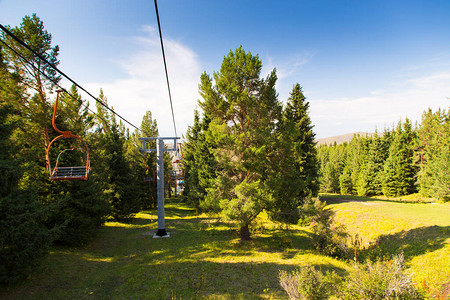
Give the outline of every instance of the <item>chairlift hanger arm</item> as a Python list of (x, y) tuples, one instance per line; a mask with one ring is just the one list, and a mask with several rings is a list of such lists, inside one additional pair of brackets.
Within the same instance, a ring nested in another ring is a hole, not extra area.
[(57, 93), (57, 95), (54, 106), (52, 120), (52, 126), (54, 129), (56, 131), (62, 135), (63, 135), (64, 138), (76, 138), (77, 136), (73, 134), (69, 131), (63, 131), (57, 128), (56, 125), (56, 113), (59, 99), (59, 95), (61, 91), (62, 90), (58, 90)]

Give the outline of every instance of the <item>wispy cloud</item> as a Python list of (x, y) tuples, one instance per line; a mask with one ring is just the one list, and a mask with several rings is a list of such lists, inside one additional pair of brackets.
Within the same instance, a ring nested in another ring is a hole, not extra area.
[(286, 56), (282, 58), (275, 58), (269, 55), (266, 57), (264, 57), (262, 74), (267, 75), (276, 67), (277, 71), (277, 75), (279, 79), (283, 79), (291, 75), (296, 73), (301, 67), (309, 62), (312, 58), (314, 54), (312, 52), (308, 52), (304, 52), (298, 53)]
[[(159, 39), (155, 28), (145, 25), (142, 29), (143, 35), (135, 37), (134, 41), (140, 50), (133, 53), (126, 59), (117, 62), (125, 72), (125, 77), (109, 82), (92, 82), (84, 84), (92, 91), (98, 91), (102, 88), (110, 106), (135, 125), (139, 127), (142, 119), (146, 111), (150, 110), (157, 121), (161, 136), (174, 136), (172, 117)], [(200, 74), (200, 66), (196, 54), (186, 46), (179, 42), (165, 37), (164, 44), (176, 123), (179, 137), (185, 133), (188, 125), (192, 124), (193, 114), (198, 98), (198, 86)]]
[(357, 131), (364, 131), (373, 132), (375, 129), (382, 130), (386, 127), (390, 127), (401, 119), (409, 118), (414, 121), (420, 121), (423, 111), (429, 108), (435, 109), (442, 108), (448, 109), (450, 106), (450, 72), (438, 72), (427, 76), (423, 76), (410, 79), (398, 85), (398, 89), (394, 91), (373, 91), (367, 97), (335, 99), (330, 100), (326, 99), (314, 99), (314, 96), (309, 98), (311, 109), (311, 117), (316, 129), (315, 131), (318, 137), (325, 137)]

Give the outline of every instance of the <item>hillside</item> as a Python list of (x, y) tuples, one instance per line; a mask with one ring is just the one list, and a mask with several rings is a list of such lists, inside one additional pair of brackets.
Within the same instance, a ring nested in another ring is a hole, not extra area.
[(358, 132), (350, 133), (336, 136), (325, 138), (317, 139), (316, 141), (318, 146), (327, 144), (329, 145), (334, 143), (335, 142), (338, 144), (342, 144), (342, 143), (351, 141), (354, 135), (362, 135), (360, 136), (368, 135), (370, 136), (374, 133), (369, 133), (360, 131)]

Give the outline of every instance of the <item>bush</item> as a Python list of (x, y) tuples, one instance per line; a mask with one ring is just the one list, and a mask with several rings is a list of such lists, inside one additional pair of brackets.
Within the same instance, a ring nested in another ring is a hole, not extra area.
[(347, 277), (341, 293), (343, 299), (371, 299), (375, 300), (382, 299), (423, 299), (414, 286), (411, 277), (404, 271), (404, 260), (403, 253), (394, 257), (391, 261), (383, 262), (382, 261), (370, 262), (370, 261), (365, 264), (355, 264), (354, 267)]
[(335, 224), (334, 221), (335, 212), (333, 210), (325, 208), (326, 203), (321, 201), (318, 196), (315, 200), (310, 199), (306, 201), (302, 209), (305, 214), (309, 217), (310, 224), (313, 234), (313, 244), (318, 251), (324, 254), (336, 257), (347, 257), (349, 254), (349, 250), (346, 244), (346, 241), (348, 236), (344, 226)]
[(48, 253), (49, 246), (51, 243), (51, 235), (41, 221), (41, 208), (34, 198), (28, 194), (16, 192), (4, 197), (0, 197), (0, 285), (11, 284), (28, 275), (34, 267), (38, 265), (43, 257)]
[[(399, 299), (410, 300), (423, 299), (414, 286), (410, 276), (405, 271), (403, 261), (404, 261), (403, 254), (394, 257), (391, 261), (385, 262), (378, 261), (374, 263), (370, 262), (363, 264), (355, 263), (353, 269), (349, 271), (348, 275), (344, 277), (338, 276), (337, 274), (328, 272), (324, 274), (312, 267), (305, 267), (290, 273), (284, 271), (280, 271), (279, 276), (279, 282), (288, 295), (289, 299), (296, 299), (313, 300), (328, 299), (333, 296), (339, 299), (357, 300), (359, 299), (364, 300)], [(442, 296), (446, 293), (443, 287)]]
[(339, 281), (339, 277), (334, 273), (327, 272), (325, 275), (320, 271), (312, 267), (305, 267), (291, 273), (287, 273), (286, 271), (280, 271), (279, 278), (280, 284), (287, 293), (290, 299), (315, 300), (327, 299), (334, 293)]
[(77, 181), (79, 180), (52, 183), (52, 193), (48, 195), (46, 209), (47, 207), (47, 217), (46, 224), (48, 228), (52, 228), (56, 232), (55, 243), (62, 245), (73, 246), (79, 246), (85, 244), (91, 240), (97, 230), (104, 222), (109, 210), (109, 206), (98, 185), (92, 177), (87, 181)]

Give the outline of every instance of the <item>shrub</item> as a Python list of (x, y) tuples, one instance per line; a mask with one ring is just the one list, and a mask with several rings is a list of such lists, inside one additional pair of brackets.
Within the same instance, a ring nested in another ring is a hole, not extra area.
[(306, 201), (302, 209), (304, 213), (309, 216), (310, 224), (313, 234), (313, 244), (318, 251), (324, 254), (336, 257), (347, 257), (349, 253), (349, 250), (346, 244), (346, 240), (348, 236), (343, 225), (336, 225), (334, 222), (335, 211), (325, 208), (326, 203), (321, 201), (318, 196), (315, 200), (310, 199)]
[[(343, 277), (339, 276), (333, 272), (328, 272), (324, 274), (312, 267), (304, 267), (294, 272), (289, 273), (285, 271), (280, 271), (279, 276), (279, 282), (288, 295), (289, 299), (298, 299), (311, 300), (328, 299), (333, 296), (339, 299), (357, 300), (405, 299), (423, 299), (414, 286), (410, 276), (405, 272), (403, 254), (395, 256), (391, 261), (383, 262), (379, 261), (362, 264), (355, 263), (353, 269), (350, 270), (347, 276)], [(447, 295), (448, 292), (444, 286), (438, 295)]]
[(51, 242), (51, 235), (41, 221), (41, 209), (33, 197), (28, 194), (15, 192), (5, 197), (0, 197), (0, 285), (7, 284), (11, 284), (27, 276), (32, 269), (38, 265), (48, 252), (49, 246)]
[(87, 181), (80, 181), (78, 180), (52, 183), (53, 192), (49, 194), (46, 199), (48, 203), (46, 206), (47, 212), (47, 218), (45, 223), (48, 228), (52, 228), (55, 232), (55, 243), (62, 245), (73, 246), (80, 246), (85, 244), (91, 240), (97, 230), (104, 222), (109, 210), (109, 206), (105, 199), (99, 186), (92, 177)]
[(320, 271), (312, 267), (308, 266), (291, 273), (287, 273), (286, 271), (280, 271), (279, 276), (280, 285), (287, 293), (290, 299), (315, 300), (328, 299), (335, 291), (335, 289), (338, 285), (339, 277), (334, 273), (327, 272), (325, 275)]
[(410, 276), (404, 271), (404, 260), (403, 253), (394, 257), (391, 261), (383, 262), (382, 261), (370, 262), (370, 261), (365, 264), (355, 264), (354, 267), (347, 277), (341, 293), (343, 299), (371, 299), (375, 300), (382, 299), (422, 299), (421, 295), (416, 291)]

